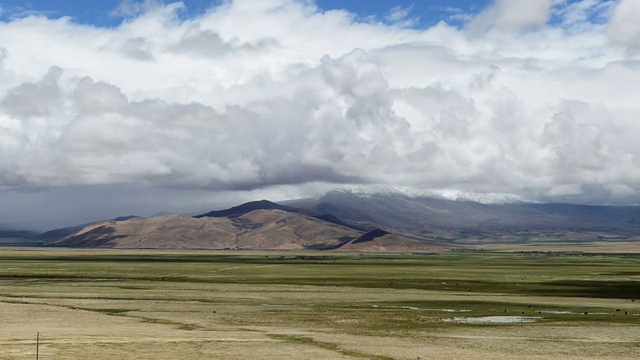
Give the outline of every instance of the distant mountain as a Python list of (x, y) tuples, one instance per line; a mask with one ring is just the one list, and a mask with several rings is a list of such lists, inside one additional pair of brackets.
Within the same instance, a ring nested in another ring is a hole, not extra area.
[(293, 249), (372, 251), (432, 251), (463, 246), (480, 246), (492, 244), (545, 244), (549, 243), (574, 244), (576, 250), (588, 243), (626, 242), (633, 247), (640, 238), (640, 207), (591, 206), (568, 204), (538, 204), (519, 201), (482, 203), (461, 198), (452, 200), (441, 197), (417, 196), (395, 191), (369, 192), (332, 191), (317, 199), (299, 199), (280, 204), (264, 200), (246, 203), (224, 210), (213, 211), (193, 217), (182, 215), (168, 215), (149, 218), (125, 217), (109, 221), (50, 231), (38, 237), (53, 246), (86, 247), (222, 249)]
[(420, 196), (411, 196), (398, 192), (368, 193), (364, 194), (345, 191), (333, 191), (318, 199), (307, 199), (290, 202), (287, 205), (334, 216), (353, 227), (369, 230), (380, 228), (396, 234), (425, 239), (464, 243), (477, 242), (527, 241), (536, 237), (569, 238), (588, 241), (607, 239), (613, 237), (640, 238), (640, 207), (591, 206), (568, 204), (538, 204), (521, 202), (485, 204), (466, 200), (453, 200)]
[(206, 216), (192, 217), (181, 215), (170, 215), (146, 219), (138, 218), (121, 221), (111, 221), (93, 224), (85, 227), (60, 239), (50, 242), (49, 246), (77, 247), (144, 248), (220, 249), (299, 250), (303, 249), (324, 250), (379, 251), (439, 251), (442, 247), (409, 239), (379, 231), (371, 234), (365, 234), (356, 230), (302, 214), (283, 210), (276, 204), (265, 202), (257, 202), (241, 205), (235, 208), (208, 214), (217, 216)]
[[(79, 225), (69, 227), (61, 228), (50, 230), (38, 235), (37, 238), (42, 241), (47, 242), (58, 240), (74, 233), (81, 230), (86, 227), (103, 221), (97, 221), (95, 222), (87, 223)], [(123, 221), (131, 219), (138, 218), (138, 216), (124, 216), (118, 217), (108, 221)]]
[(23, 230), (8, 230), (0, 229), (0, 238), (26, 238), (24, 239), (36, 237), (36, 236), (40, 233), (31, 231)]
[(36, 238), (39, 233), (26, 230), (18, 230), (0, 229), (0, 246), (39, 246), (43, 243)]

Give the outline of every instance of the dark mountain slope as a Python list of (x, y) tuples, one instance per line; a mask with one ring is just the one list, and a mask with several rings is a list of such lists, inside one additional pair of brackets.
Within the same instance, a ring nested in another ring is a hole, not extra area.
[(338, 225), (352, 228), (356, 230), (363, 230), (363, 229), (354, 224), (342, 221), (341, 219), (333, 215), (318, 211), (305, 209), (279, 204), (266, 200), (262, 200), (245, 203), (225, 210), (213, 211), (193, 217), (198, 218), (211, 217), (218, 218), (222, 217), (231, 218), (235, 218), (249, 213), (256, 210), (279, 210), (291, 213), (309, 216)]
[(238, 217), (256, 210), (278, 210), (296, 213), (302, 213), (302, 210), (292, 207), (282, 205), (266, 200), (261, 200), (259, 201), (255, 201), (242, 204), (225, 210), (213, 211), (201, 215), (193, 216), (196, 218), (210, 217), (219, 218), (223, 217), (232, 218)]
[(412, 197), (397, 193), (358, 195), (343, 191), (333, 191), (316, 200), (308, 200), (287, 203), (291, 206), (299, 206), (307, 211), (322, 212), (339, 218), (344, 222), (352, 226), (371, 230), (378, 228), (394, 233), (427, 239), (460, 240), (468, 239), (488, 241), (504, 238), (510, 241), (524, 241), (533, 236), (551, 236), (560, 237), (581, 234), (581, 238), (594, 240), (609, 236), (640, 237), (640, 207), (589, 206), (585, 205), (516, 203), (506, 204), (486, 204), (470, 201), (456, 201), (438, 198), (420, 197)]

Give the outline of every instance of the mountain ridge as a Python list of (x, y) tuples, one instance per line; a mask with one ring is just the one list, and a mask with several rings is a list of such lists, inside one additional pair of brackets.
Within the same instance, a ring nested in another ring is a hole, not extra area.
[(38, 239), (51, 246), (93, 247), (161, 247), (235, 249), (290, 249), (343, 250), (350, 248), (408, 249), (421, 246), (425, 247), (482, 246), (494, 244), (533, 244), (553, 241), (580, 244), (599, 241), (640, 240), (640, 207), (515, 202), (511, 203), (488, 204), (471, 201), (406, 195), (400, 192), (360, 193), (339, 190), (329, 192), (318, 198), (297, 199), (279, 203), (263, 200), (248, 202), (227, 209), (210, 211), (196, 216), (170, 215), (146, 218), (131, 216), (49, 231), (39, 235)]
[(239, 250), (320, 250), (387, 251), (409, 250), (421, 251), (436, 251), (443, 247), (406, 238), (381, 231), (373, 233), (366, 233), (299, 213), (276, 209), (270, 204), (263, 203), (258, 206), (271, 208), (246, 211), (257, 204), (252, 204), (242, 207), (236, 207), (231, 211), (217, 212), (218, 217), (210, 216), (191, 217), (184, 215), (169, 215), (145, 219), (137, 218), (120, 221), (113, 220), (89, 225), (76, 232), (49, 243), (50, 246), (74, 247), (140, 248), (226, 249)]
[(441, 239), (445, 241), (483, 240), (488, 242), (492, 238), (505, 238), (512, 237), (525, 239), (534, 236), (553, 236), (569, 238), (579, 232), (581, 238), (597, 240), (603, 237), (640, 237), (640, 207), (628, 206), (603, 206), (549, 203), (545, 204), (520, 202), (500, 204), (487, 204), (471, 201), (460, 201), (429, 197), (414, 197), (399, 193), (370, 193), (363, 195), (342, 191), (332, 191), (319, 198), (288, 202), (289, 206), (298, 206), (308, 211), (316, 211), (339, 217), (342, 221), (367, 229), (380, 228), (393, 233), (426, 239)]

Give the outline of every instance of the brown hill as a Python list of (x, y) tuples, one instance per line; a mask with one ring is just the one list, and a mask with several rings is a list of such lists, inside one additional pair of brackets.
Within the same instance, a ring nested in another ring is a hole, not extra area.
[(230, 246), (235, 238), (235, 229), (227, 219), (197, 219), (182, 215), (169, 215), (151, 218), (136, 218), (123, 221), (113, 221), (102, 222), (86, 226), (80, 230), (50, 243), (54, 246), (77, 247), (148, 248), (222, 248)]
[(122, 221), (110, 221), (90, 225), (61, 239), (51, 242), (51, 246), (76, 247), (142, 248), (223, 249), (302, 250), (300, 249), (370, 251), (436, 251), (437, 247), (379, 231), (365, 234), (359, 231), (309, 216), (276, 209), (269, 210), (255, 210), (234, 218), (222, 217), (203, 217), (197, 218), (181, 215), (171, 215), (149, 218), (135, 218)]

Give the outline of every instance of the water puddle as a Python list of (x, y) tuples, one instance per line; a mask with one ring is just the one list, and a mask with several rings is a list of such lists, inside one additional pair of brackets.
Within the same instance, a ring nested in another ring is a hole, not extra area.
[(502, 324), (525, 323), (529, 323), (536, 322), (540, 317), (509, 316), (508, 316), (489, 316), (485, 317), (457, 317), (449, 319), (442, 319), (446, 322), (451, 322), (473, 324)]

